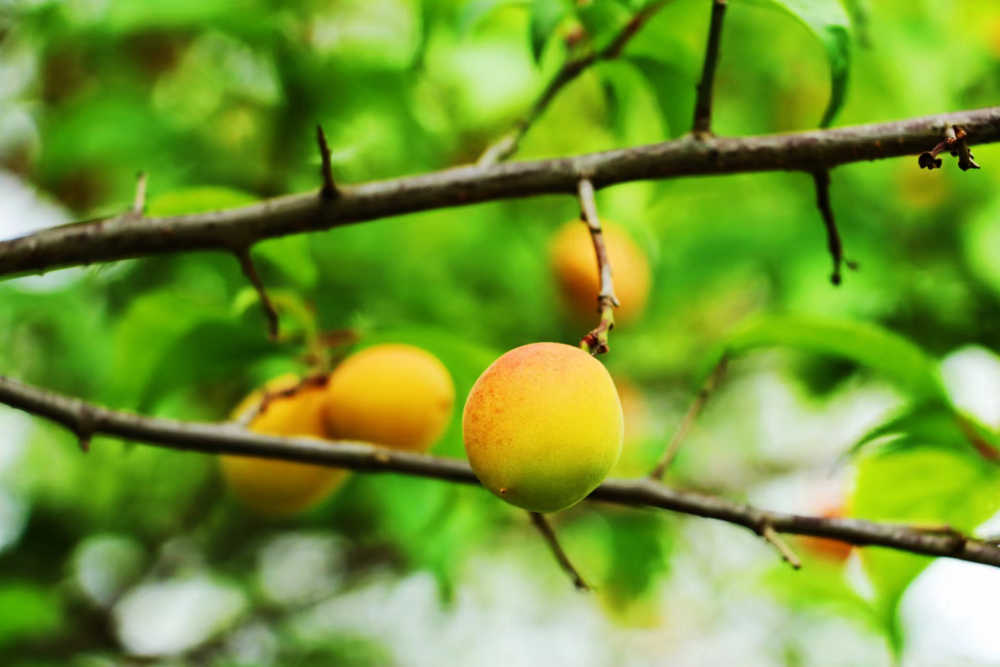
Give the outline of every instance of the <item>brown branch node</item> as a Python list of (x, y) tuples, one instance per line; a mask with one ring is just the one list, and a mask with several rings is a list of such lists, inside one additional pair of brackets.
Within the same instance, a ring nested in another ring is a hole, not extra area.
[(78, 445), (81, 451), (85, 453), (89, 453), (92, 437), (97, 431), (96, 414), (94, 409), (89, 404), (81, 403), (76, 414), (76, 418), (72, 424), (71, 429), (78, 439)]
[(931, 150), (921, 153), (918, 158), (919, 167), (931, 170), (941, 167), (943, 163), (942, 159), (937, 157), (940, 153), (947, 151), (953, 156), (958, 156), (958, 165), (961, 170), (977, 169), (982, 168), (975, 161), (968, 144), (966, 130), (958, 126), (949, 126), (945, 132), (945, 138), (936, 144)]
[(237, 259), (244, 274), (256, 290), (267, 321), (268, 333), (270, 340), (277, 340), (279, 332), (279, 320), (278, 313), (268, 295), (261, 279), (252, 260), (249, 247), (234, 248), (233, 252)]
[(337, 198), (339, 192), (335, 184), (332, 173), (332, 165), (331, 154), (325, 133), (321, 125), (316, 124), (316, 135), (318, 147), (321, 158), (321, 170), (322, 186), (320, 192), (321, 200), (331, 200)]
[(571, 578), (576, 589), (582, 591), (590, 591), (590, 587), (581, 576), (561, 546), (553, 528), (545, 516), (537, 512), (529, 512), (533, 524), (546, 541), (555, 557), (562, 568)]

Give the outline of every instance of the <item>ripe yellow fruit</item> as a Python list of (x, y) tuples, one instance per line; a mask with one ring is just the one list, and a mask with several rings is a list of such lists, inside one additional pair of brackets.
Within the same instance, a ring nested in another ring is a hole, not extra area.
[[(331, 467), (261, 458), (230, 455), (222, 455), (220, 459), (221, 470), (228, 485), (242, 502), (260, 514), (278, 516), (293, 514), (313, 506), (328, 496), (346, 477), (347, 471)], [(274, 397), (249, 424), (250, 429), (260, 433), (285, 436), (327, 437), (325, 425), (325, 386), (316, 384), (303, 386), (292, 395)], [(268, 392), (280, 392), (296, 386), (300, 380), (288, 374), (271, 381), (265, 386)], [(237, 415), (257, 404), (262, 399), (262, 392), (258, 391), (248, 396), (233, 413)]]
[(472, 468), (484, 486), (506, 501), (532, 511), (551, 512), (565, 509), (579, 502), (598, 486), (617, 461), (621, 451), (623, 434), (622, 408), (612, 379), (602, 364), (579, 348), (559, 343), (535, 343), (513, 349), (500, 357), (482, 373), (470, 391), (463, 414), (463, 433), (466, 451)]
[(403, 344), (380, 344), (365, 349), (351, 356), (336, 368), (330, 378), (327, 391), (327, 427), (331, 436), (341, 439), (359, 440), (403, 450), (423, 452), (428, 450), (442, 435), (450, 419), (454, 402), (454, 387), (447, 369), (435, 356), (417, 347)]
[[(600, 284), (596, 256), (590, 234), (586, 224), (579, 220), (567, 222), (555, 235), (550, 245), (550, 264), (564, 299), (575, 314), (585, 321), (593, 319), (597, 311)], [(603, 234), (613, 275), (614, 286), (620, 305), (615, 311), (616, 323), (623, 324), (638, 319), (646, 305), (651, 281), (649, 264), (645, 255), (622, 227), (602, 220)]]

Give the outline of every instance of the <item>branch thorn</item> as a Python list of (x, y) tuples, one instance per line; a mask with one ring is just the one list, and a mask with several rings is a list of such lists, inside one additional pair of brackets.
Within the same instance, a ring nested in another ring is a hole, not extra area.
[(141, 218), (145, 210), (146, 202), (147, 180), (147, 174), (143, 171), (139, 171), (137, 174), (136, 188), (131, 213), (136, 217)]
[(713, 0), (707, 44), (701, 77), (696, 89), (697, 96), (692, 131), (696, 139), (711, 135), (712, 99), (715, 73), (717, 68), (723, 21), (727, 5), (727, 0)]
[(331, 200), (336, 198), (339, 194), (332, 175), (331, 155), (326, 136), (320, 124), (316, 124), (316, 136), (322, 164), (321, 165), (322, 187), (320, 193), (322, 200)]

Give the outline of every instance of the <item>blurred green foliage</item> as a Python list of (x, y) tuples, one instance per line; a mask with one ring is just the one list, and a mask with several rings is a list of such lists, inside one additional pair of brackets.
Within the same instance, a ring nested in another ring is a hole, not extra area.
[[(350, 184), (470, 163), (521, 116), (565, 59), (605, 45), (642, 5), (638, 0), (578, 2), (362, 0), (108, 2), (13, 2), (0, 6), (0, 60), (13, 86), (0, 94), (0, 163), (79, 218), (116, 213), (130, 206), (137, 171), (149, 172), (149, 215), (166, 215), (231, 207), (319, 185), (314, 126), (327, 129), (336, 180)], [(861, 264), (838, 288), (831, 287), (824, 232), (807, 174), (771, 173), (626, 184), (598, 193), (600, 213), (626, 226), (650, 257), (655, 282), (644, 320), (612, 333), (608, 369), (642, 387), (660, 421), (652, 441), (664, 446), (694, 388), (723, 350), (748, 362), (734, 369), (736, 376), (768, 363), (819, 401), (858, 380), (887, 383), (899, 397), (899, 409), (835, 456), (811, 462), (857, 468), (848, 511), (858, 517), (942, 523), (970, 531), (1000, 508), (997, 469), (973, 445), (997, 446), (996, 425), (958, 406), (940, 380), (939, 359), (962, 344), (1000, 345), (999, 149), (985, 145), (975, 150), (982, 172), (920, 171), (914, 158), (848, 165), (832, 172), (832, 199), (849, 258)], [(253, 256), (282, 313), (283, 342), (268, 342), (260, 308), (232, 256), (205, 252), (140, 259), (57, 274), (54, 283), (22, 279), (0, 283), (0, 361), (2, 373), (116, 408), (183, 419), (222, 420), (242, 396), (278, 373), (306, 370), (305, 342), (323, 331), (346, 343), (409, 342), (435, 353), (453, 374), (459, 407), (435, 454), (461, 457), (460, 406), (475, 377), (502, 351), (533, 340), (577, 341), (585, 331), (565, 313), (546, 264), (548, 238), (578, 207), (570, 197), (548, 196), (421, 213), (261, 243)], [(272, 533), (296, 529), (331, 531), (349, 538), (348, 577), (378, 570), (432, 572), (445, 601), (469, 556), (525, 532), (523, 515), (477, 489), (388, 475), (353, 475), (331, 500), (301, 517), (271, 522), (250, 515), (225, 494), (211, 458), (97, 439), (86, 457), (60, 428), (37, 421), (22, 459), (0, 479), (30, 507), (26, 531), (0, 554), (0, 647), (14, 657), (112, 656), (121, 650), (106, 628), (107, 609), (80, 601), (65, 572), (75, 545), (98, 532), (125, 535), (151, 554), (180, 537), (194, 542), (206, 565), (241, 584), (266, 622), (281, 625), (249, 581), (255, 550)], [(1000, 8), (982, 2), (853, 2), (731, 1), (722, 40), (713, 129), (723, 135), (789, 131), (987, 106), (1000, 94)], [(558, 156), (663, 140), (688, 132), (709, 14), (705, 0), (669, 1), (615, 61), (599, 63), (566, 88), (526, 135), (516, 158)], [(679, 521), (672, 516), (588, 505), (560, 515), (557, 525), (572, 556), (599, 588), (608, 609), (623, 620), (670, 575)], [(868, 548), (862, 559), (876, 594), (861, 597), (833, 565), (761, 572), (761, 585), (793, 608), (831, 607), (903, 646), (896, 613), (901, 594), (927, 560)], [(718, 439), (718, 451), (747, 467), (744, 485), (695, 475), (713, 465), (712, 452), (688, 446), (670, 472), (674, 481), (743, 497), (766, 462), (745, 415), (707, 413), (705, 429), (737, 423), (737, 440)], [(318, 645), (280, 629), (279, 664), (384, 664), (384, 648), (350, 636)], [(2, 220), (0, 233), (16, 234), (28, 220)], [(163, 578), (180, 566), (161, 564), (146, 576)], [(539, 568), (556, 568), (539, 546)], [(232, 664), (209, 649), (214, 664)]]

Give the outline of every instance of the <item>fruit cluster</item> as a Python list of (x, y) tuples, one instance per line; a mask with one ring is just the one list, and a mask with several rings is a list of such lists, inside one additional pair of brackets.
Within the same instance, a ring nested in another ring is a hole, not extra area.
[[(454, 400), (454, 388), (448, 371), (436, 357), (416, 347), (399, 344), (383, 344), (366, 348), (345, 360), (326, 380), (319, 382), (301, 382), (296, 376), (283, 376), (268, 383), (264, 390), (250, 395), (236, 410), (237, 416), (250, 409), (259, 411), (249, 423), (250, 430), (273, 435), (312, 437), (327, 440), (351, 440), (368, 442), (403, 450), (422, 452), (430, 448), (442, 434), (450, 418)], [(277, 515), (291, 514), (311, 507), (330, 495), (346, 476), (346, 471), (325, 466), (241, 456), (221, 456), (222, 473), (233, 492), (250, 507), (264, 514)]]
[[(543, 342), (520, 346), (501, 356), (483, 372), (468, 394), (462, 421), (465, 448), (471, 467), (484, 486), (505, 501), (532, 511), (551, 512), (571, 507), (592, 492), (620, 460), (625, 432), (622, 403), (611, 376), (602, 364), (578, 346)], [(344, 360), (326, 379), (303, 382), (295, 376), (279, 377), (245, 399), (235, 413), (256, 410), (248, 428), (266, 434), (317, 438), (327, 441), (355, 440), (402, 450), (425, 452), (441, 437), (451, 417), (455, 391), (446, 367), (427, 351), (405, 344), (383, 344), (369, 347)], [(345, 470), (317, 465), (240, 456), (222, 456), (222, 472), (232, 491), (252, 509), (269, 515), (285, 515), (308, 509), (330, 495), (347, 476)], [(549, 248), (554, 277), (568, 306), (580, 315), (594, 316), (598, 294), (597, 264), (586, 225), (574, 220), (557, 232)], [(619, 320), (627, 322), (640, 316), (649, 290), (649, 269), (644, 255), (619, 226), (605, 225), (605, 240), (614, 270), (621, 305)]]

